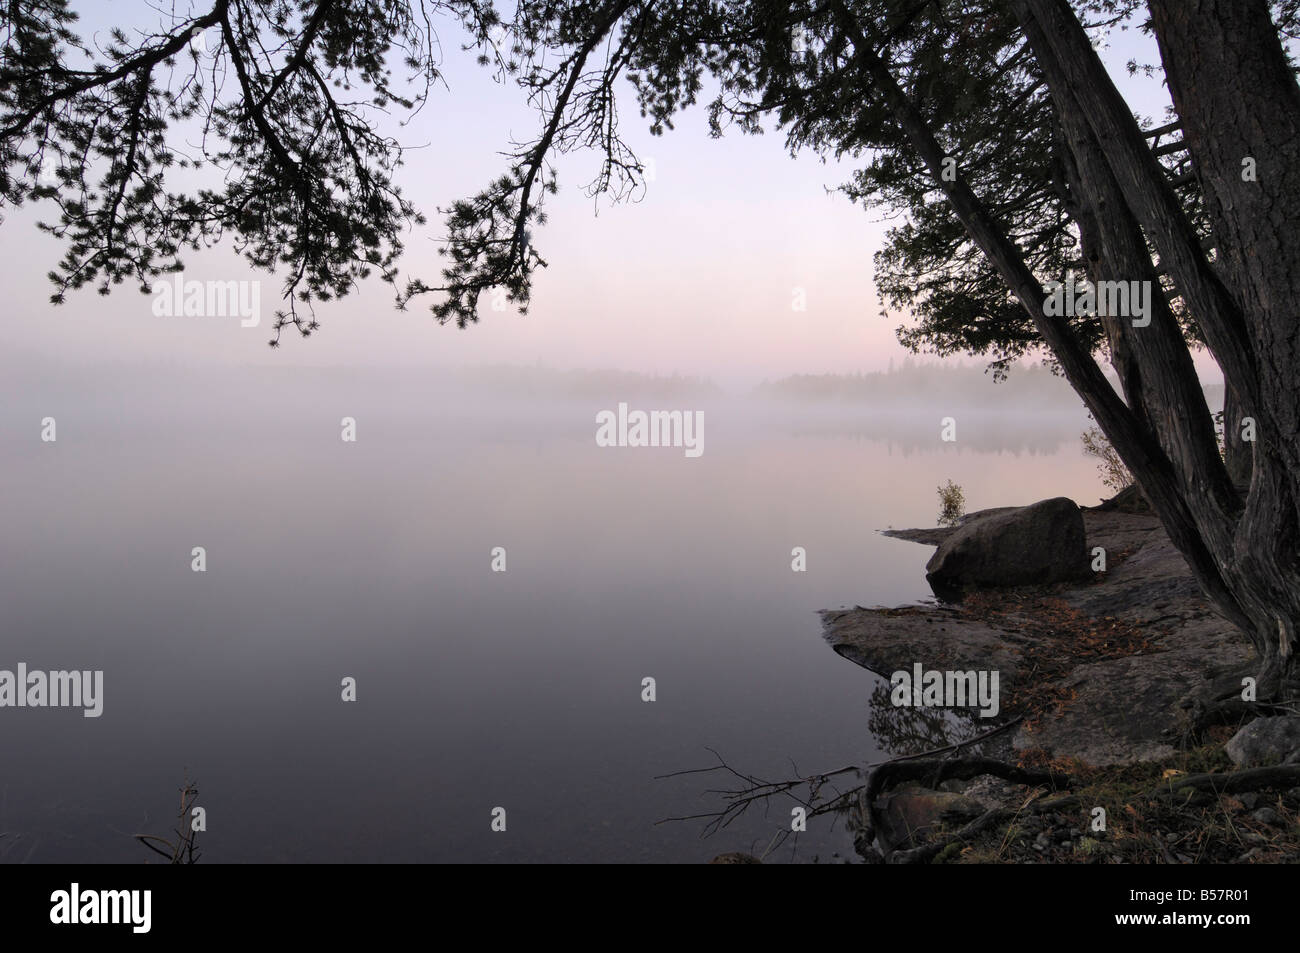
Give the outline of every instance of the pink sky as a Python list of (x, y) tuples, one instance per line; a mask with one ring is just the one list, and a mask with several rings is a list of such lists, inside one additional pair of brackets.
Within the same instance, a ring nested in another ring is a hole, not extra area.
[[(623, 110), (626, 136), (644, 159), (652, 159), (656, 175), (643, 202), (596, 208), (581, 190), (592, 168), (592, 156), (568, 156), (561, 162), (561, 193), (550, 200), (550, 223), (534, 239), (552, 266), (539, 275), (529, 316), (483, 310), (482, 322), (465, 331), (437, 325), (419, 301), (405, 314), (394, 311), (390, 290), (377, 281), (356, 297), (320, 306), (321, 333), (305, 341), (287, 333), (278, 353), (266, 347), (268, 319), (280, 286), (276, 278), (255, 273), (226, 249), (194, 254), (187, 259), (187, 278), (262, 279), (263, 326), (243, 329), (234, 321), (153, 316), (149, 298), (124, 285), (106, 300), (85, 289), (56, 310), (45, 301), (51, 289), (43, 275), (60, 255), (56, 244), (33, 229), (34, 208), (11, 212), (0, 231), (0, 246), (11, 274), (7, 311), (0, 333), (10, 353), (40, 352), (75, 361), (146, 359), (204, 363), (526, 363), (709, 375), (730, 384), (789, 374), (877, 370), (906, 355), (893, 334), (900, 318), (882, 318), (872, 279), (872, 259), (886, 228), (880, 217), (825, 191), (847, 179), (851, 166), (824, 165), (812, 156), (788, 157), (780, 134), (711, 140), (700, 109), (681, 117), (676, 130), (656, 139), (645, 132), (629, 99)], [(406, 271), (436, 278), (435, 241), (442, 229), (435, 207), (472, 193), (505, 167), (497, 154), (511, 139), (529, 136), (537, 121), (514, 89), (497, 85), (444, 35), (448, 84), (399, 138), (417, 148), (408, 154), (402, 185), (431, 218), (430, 226), (409, 238)], [(1132, 104), (1147, 116), (1159, 117), (1159, 85), (1121, 78)], [(1130, 33), (1107, 58), (1120, 65), (1143, 46)], [(806, 312), (791, 309), (797, 288), (806, 295)]]

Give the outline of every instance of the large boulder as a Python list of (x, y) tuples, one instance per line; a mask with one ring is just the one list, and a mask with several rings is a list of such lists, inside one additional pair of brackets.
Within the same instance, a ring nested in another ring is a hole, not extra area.
[(1090, 569), (1082, 511), (1071, 499), (1061, 497), (1042, 501), (1022, 508), (999, 512), (967, 521), (941, 544), (927, 565), (927, 576), (934, 585), (945, 587), (986, 586), (994, 587), (1053, 583), (1088, 578)]
[(1294, 763), (1300, 759), (1300, 716), (1274, 716), (1258, 718), (1244, 726), (1226, 743), (1225, 751), (1237, 766)]

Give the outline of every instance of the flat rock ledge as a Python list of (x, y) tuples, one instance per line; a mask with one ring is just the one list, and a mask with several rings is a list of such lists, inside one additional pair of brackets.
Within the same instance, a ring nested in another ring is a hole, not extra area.
[[(1184, 561), (1153, 516), (1103, 507), (1083, 510), (1088, 547), (1101, 546), (1107, 551), (1108, 571), (1083, 582), (980, 593), (983, 600), (1003, 600), (1012, 605), (1026, 594), (1058, 601), (1081, 619), (1096, 621), (1098, 630), (1117, 622), (1139, 627), (1149, 638), (1140, 652), (1076, 664), (1060, 684), (1062, 702), (1018, 727), (1010, 744), (1018, 751), (1041, 749), (1054, 758), (1074, 758), (1097, 767), (1165, 758), (1174, 753), (1188, 703), (1218, 675), (1249, 663), (1251, 647), (1203, 598)], [(977, 618), (962, 603), (898, 607), (854, 608), (822, 612), (826, 638), (838, 654), (888, 679), (891, 673), (921, 663), (927, 670), (998, 670), (1004, 713), (1017, 692), (1032, 689), (1035, 669), (1025, 662), (1051, 646), (1015, 613)], [(886, 536), (938, 546), (954, 529), (888, 530)], [(1002, 511), (982, 511), (969, 518)]]

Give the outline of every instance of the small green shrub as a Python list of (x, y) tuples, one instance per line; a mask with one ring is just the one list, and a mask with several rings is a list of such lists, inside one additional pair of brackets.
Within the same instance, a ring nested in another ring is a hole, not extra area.
[(946, 486), (938, 487), (938, 494), (941, 506), (938, 521), (940, 526), (956, 526), (965, 514), (965, 504), (964, 495), (961, 487), (948, 480)]
[(1084, 451), (1088, 456), (1096, 457), (1104, 485), (1117, 492), (1123, 490), (1134, 482), (1130, 472), (1101, 429), (1094, 425), (1080, 435)]

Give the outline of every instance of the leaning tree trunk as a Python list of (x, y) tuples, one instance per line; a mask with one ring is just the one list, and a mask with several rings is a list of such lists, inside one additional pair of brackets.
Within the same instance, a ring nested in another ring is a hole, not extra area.
[(1273, 644), (1264, 661), (1281, 677), (1295, 676), (1294, 645), (1300, 621), (1300, 383), (1296, 371), (1300, 357), (1300, 321), (1296, 320), (1300, 291), (1300, 88), (1283, 52), (1266, 0), (1150, 0), (1149, 5), (1168, 84), (1205, 200), (1226, 283), (1240, 307), (1257, 366), (1257, 406), (1242, 409), (1256, 420), (1252, 480), (1246, 509), (1236, 531), (1235, 567), (1258, 631)]
[(1224, 404), (1222, 413), (1223, 421), (1223, 440), (1225, 463), (1234, 485), (1244, 489), (1250, 486), (1253, 466), (1252, 442), (1243, 439), (1245, 418), (1240, 402), (1231, 389), (1225, 386)]
[[(1300, 210), (1295, 136), (1281, 142), (1274, 129), (1300, 130), (1300, 99), (1273, 32), (1271, 49), (1259, 39), (1272, 29), (1261, 0), (1151, 0), (1152, 9), (1169, 8), (1155, 18), (1177, 108), (1188, 135), (1188, 147), (1208, 190), (1219, 188), (1219, 198), (1207, 201), (1220, 250), (1232, 246), (1226, 269), (1206, 261), (1191, 224), (1135, 122), (1066, 0), (1016, 0), (1014, 6), (1060, 108), (1070, 100), (1085, 120), (1121, 192), (1122, 202), (1160, 255), (1181, 296), (1193, 310), (1242, 410), (1256, 425), (1252, 483), (1243, 507), (1232, 489), (1224, 493), (1220, 465), (1206, 463), (1203, 443), (1180, 445), (1179, 427), (1157, 410), (1170, 396), (1152, 397), (1149, 381), (1181, 372), (1157, 343), (1161, 326), (1126, 330), (1125, 340), (1145, 389), (1142, 398), (1174, 474), (1171, 488), (1159, 466), (1148, 466), (1150, 451), (1099, 422), (1134, 473), (1210, 597), (1249, 636), (1260, 658), (1260, 697), (1293, 694), (1298, 673), (1293, 648), (1300, 617), (1300, 535), (1296, 507), (1300, 477), (1295, 433), (1297, 382), (1270, 369), (1277, 358), (1260, 354), (1273, 347), (1287, 354), (1299, 341), (1293, 304), (1300, 268), (1295, 232)], [(1234, 150), (1254, 149), (1256, 165), (1271, 170), (1270, 188), (1246, 201), (1236, 191), (1228, 169), (1241, 181), (1241, 156), (1228, 160)], [(1195, 65), (1199, 83), (1182, 83), (1171, 61)], [(1242, 80), (1263, 82), (1276, 102)], [(1246, 58), (1277, 59), (1245, 70)], [(1249, 6), (1263, 13), (1263, 24), (1243, 11)], [(1238, 220), (1244, 213), (1257, 216), (1248, 224)], [(1235, 245), (1258, 240), (1260, 247)], [(1245, 261), (1259, 255), (1269, 262)]]
[(1007, 231), (960, 175), (944, 175), (945, 153), (923, 116), (907, 96), (844, 0), (831, 0), (830, 10), (853, 43), (853, 60), (867, 84), (882, 96), (911, 145), (971, 237), (1016, 296), (1071, 383), (1132, 472), (1209, 597), (1252, 640), (1259, 657), (1259, 698), (1291, 696), (1296, 672), (1293, 643), (1300, 614), (1296, 508), (1286, 449), (1279, 445), (1274, 424), (1286, 415), (1271, 405), (1278, 382), (1260, 377), (1255, 354), (1260, 342), (1242, 313), (1241, 301), (1203, 254), (1195, 229), (1066, 0), (1014, 0), (1013, 5), (1059, 104), (1071, 103), (1088, 125), (1071, 124), (1093, 180), (1109, 184), (1110, 208), (1091, 194), (1089, 212), (1104, 228), (1096, 234), (1106, 243), (1104, 267), (1137, 281), (1152, 272), (1142, 236), (1151, 240), (1182, 297), (1194, 311), (1216, 358), (1248, 415), (1260, 415), (1262, 432), (1272, 436), (1255, 446), (1253, 479), (1244, 506), (1213, 446), (1212, 432), (1206, 424), (1203, 395), (1188, 395), (1196, 374), (1169, 313), (1145, 329), (1124, 328), (1112, 322), (1108, 330), (1123, 346), (1124, 375), (1134, 407), (1121, 400), (1064, 320), (1046, 313), (1044, 289)]
[[(833, 14), (854, 44), (854, 63), (864, 71), (864, 79), (881, 94), (917, 154), (943, 192), (972, 239), (998, 271), (1057, 358), (1065, 375), (1140, 483), (1148, 498), (1159, 512), (1173, 542), (1187, 558), (1198, 579), (1229, 618), (1242, 629), (1253, 630), (1254, 626), (1222, 574), (1214, 547), (1207, 543), (1189, 505), (1190, 496), (1147, 421), (1119, 398), (1086, 347), (1078, 340), (1064, 319), (1046, 314), (1046, 293), (1015, 242), (961, 176), (943, 175), (945, 155), (933, 132), (841, 0), (832, 0)], [(1224, 480), (1205, 480), (1198, 502), (1207, 496), (1203, 489), (1224, 490), (1230, 485)], [(1229, 538), (1226, 524), (1220, 524), (1217, 539), (1221, 549)], [(1220, 493), (1213, 492), (1207, 498), (1216, 501)]]
[(1276, 442), (1279, 459), (1286, 464), (1293, 508), (1300, 500), (1300, 385), (1296, 372), (1300, 362), (1300, 324), (1297, 320), (1300, 283), (1300, 88), (1287, 62), (1265, 0), (1150, 0), (1149, 5), (1171, 96), (1183, 124), (1184, 138), (1198, 177), (1222, 261), (1220, 267), (1241, 310), (1254, 348), (1259, 376), (1261, 441)]

